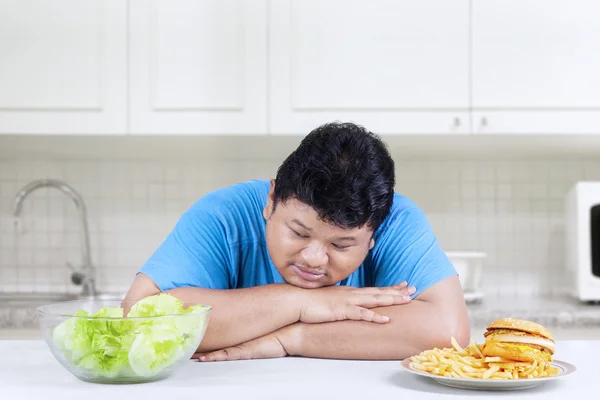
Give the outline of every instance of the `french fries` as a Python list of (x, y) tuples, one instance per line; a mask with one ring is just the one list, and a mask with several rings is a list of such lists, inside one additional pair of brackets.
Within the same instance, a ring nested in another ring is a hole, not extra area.
[(465, 378), (486, 379), (527, 379), (547, 377), (558, 374), (559, 370), (547, 362), (519, 362), (498, 357), (484, 357), (481, 351), (483, 345), (477, 343), (473, 340), (464, 350), (453, 337), (451, 340), (452, 348), (426, 350), (410, 358), (410, 367), (416, 370), (422, 371), (441, 376)]

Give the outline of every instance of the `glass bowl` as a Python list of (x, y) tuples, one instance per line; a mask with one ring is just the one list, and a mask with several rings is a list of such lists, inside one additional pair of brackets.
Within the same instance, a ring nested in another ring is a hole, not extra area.
[(68, 301), (37, 307), (37, 313), (40, 327), (44, 339), (56, 359), (72, 374), (83, 381), (99, 383), (136, 383), (156, 381), (167, 378), (175, 370), (190, 359), (203, 339), (208, 325), (211, 307), (199, 304), (183, 303), (173, 297), (167, 301), (177, 302), (179, 312), (174, 312), (174, 307), (154, 310), (154, 316), (127, 316), (137, 302), (127, 302), (115, 300), (82, 300)]

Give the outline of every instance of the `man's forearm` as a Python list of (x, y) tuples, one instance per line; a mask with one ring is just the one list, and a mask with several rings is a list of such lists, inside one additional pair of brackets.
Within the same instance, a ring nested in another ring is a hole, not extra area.
[(297, 299), (300, 289), (287, 284), (273, 284), (262, 286), (242, 289), (218, 290), (190, 287), (173, 289), (167, 292), (185, 302), (203, 303), (212, 306), (210, 318), (206, 334), (199, 347), (199, 351), (206, 352), (240, 344), (272, 332), (299, 320), (300, 310), (300, 303)]
[(360, 321), (344, 321), (316, 324), (297, 323), (298, 332), (294, 336), (294, 342), (287, 350), (293, 355), (308, 357), (344, 359), (403, 359), (427, 349), (435, 347), (449, 347), (452, 335), (462, 346), (469, 342), (470, 332), (468, 317), (465, 310), (450, 312), (425, 301), (415, 300), (408, 304), (373, 309), (391, 318), (388, 324), (376, 324)]

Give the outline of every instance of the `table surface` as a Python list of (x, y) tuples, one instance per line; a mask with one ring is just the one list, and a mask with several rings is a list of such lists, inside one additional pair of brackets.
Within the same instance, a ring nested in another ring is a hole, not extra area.
[(180, 399), (184, 396), (199, 398), (282, 399), (333, 399), (402, 398), (433, 399), (437, 397), (483, 399), (508, 395), (516, 397), (554, 399), (576, 398), (581, 399), (600, 399), (600, 341), (557, 341), (555, 359), (573, 364), (578, 369), (575, 373), (553, 381), (545, 382), (534, 388), (509, 392), (482, 391), (450, 388), (439, 384), (431, 379), (414, 375), (404, 370), (398, 361), (357, 361), (316, 359), (289, 357), (276, 359), (202, 363), (192, 360), (177, 370), (169, 378), (157, 382), (129, 385), (110, 385), (89, 383), (78, 380), (60, 365), (52, 355), (44, 341), (38, 340), (0, 341), (0, 399), (22, 398), (106, 400), (127, 399)]

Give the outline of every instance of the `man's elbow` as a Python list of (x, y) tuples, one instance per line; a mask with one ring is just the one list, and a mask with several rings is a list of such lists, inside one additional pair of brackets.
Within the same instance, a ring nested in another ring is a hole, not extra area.
[(470, 342), (470, 335), (471, 337), (470, 326), (468, 320), (464, 321), (458, 321), (454, 319), (432, 331), (432, 335), (428, 335), (431, 342), (427, 348), (449, 348), (453, 347), (452, 342), (452, 338), (454, 338), (459, 346), (466, 347)]
[(457, 342), (459, 346), (464, 347), (468, 346), (470, 341), (470, 327), (468, 323), (463, 323), (456, 327), (450, 337), (454, 337)]

